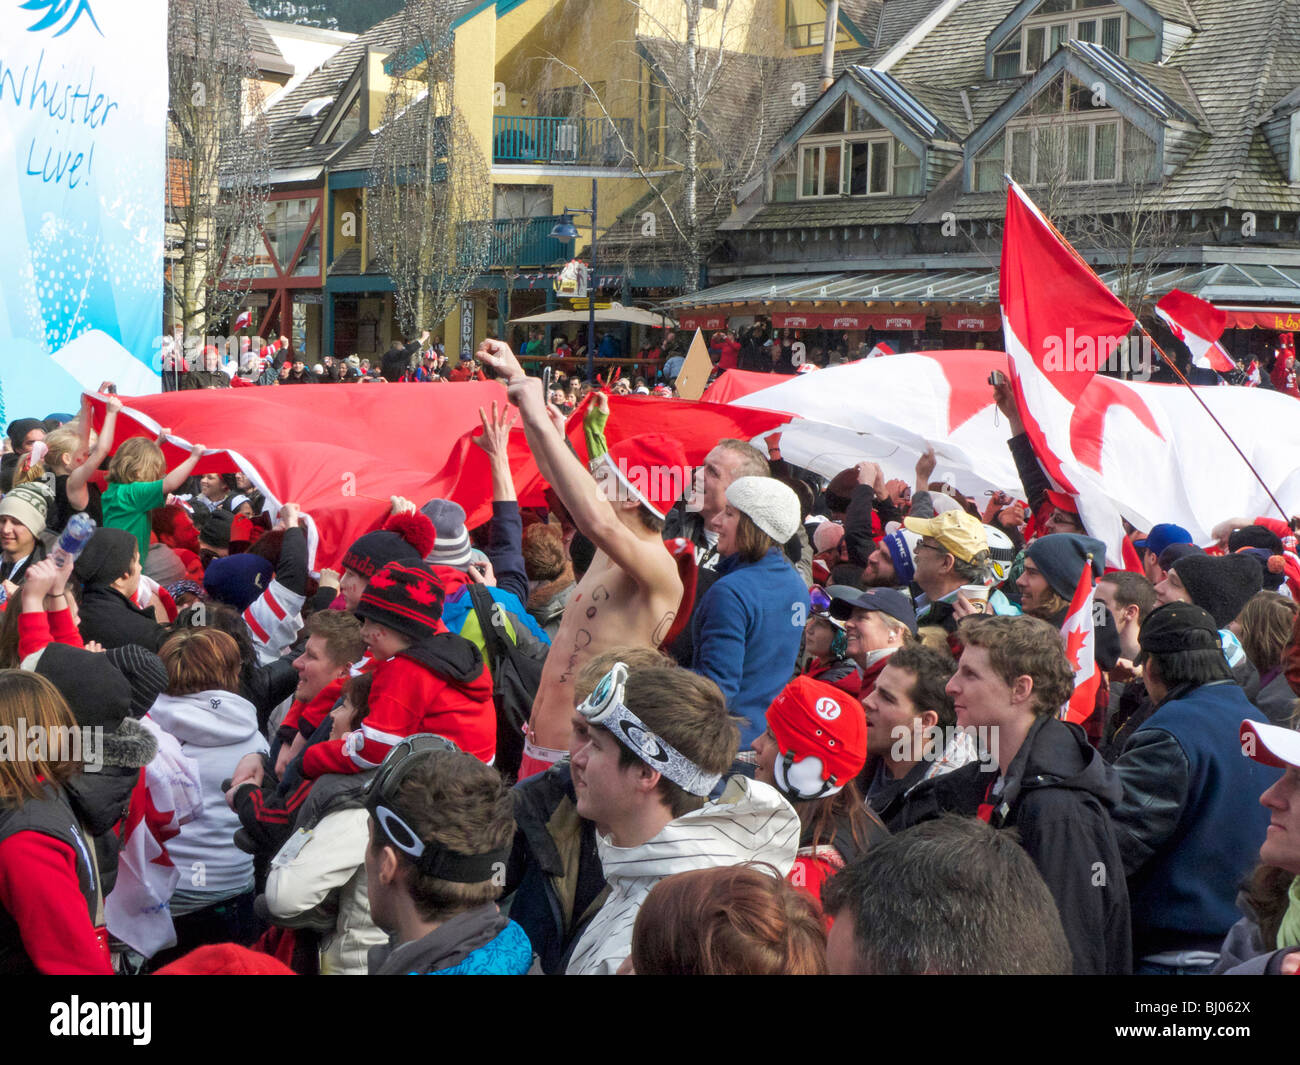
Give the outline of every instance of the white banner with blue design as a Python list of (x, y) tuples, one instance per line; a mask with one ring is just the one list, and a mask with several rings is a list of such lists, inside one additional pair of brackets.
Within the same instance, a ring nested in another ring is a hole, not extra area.
[(166, 0), (0, 0), (0, 305), (0, 387), (4, 392), (0, 423), (77, 409), (79, 392), (110, 378), (127, 395), (159, 391), (155, 369), (162, 323), (164, 177), (168, 88)]

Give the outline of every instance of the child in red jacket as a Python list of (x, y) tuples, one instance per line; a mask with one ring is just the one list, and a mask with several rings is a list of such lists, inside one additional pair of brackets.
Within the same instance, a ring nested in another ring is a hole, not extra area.
[(310, 779), (329, 772), (344, 773), (360, 772), (379, 765), (393, 745), (409, 735), (425, 732), (440, 735), (489, 765), (495, 758), (496, 722), (491, 681), (478, 650), (469, 640), (448, 631), (441, 618), (445, 590), (430, 565), (417, 561), (388, 562), (371, 578), (354, 612), (363, 620), (362, 636), (369, 648), (374, 679), (369, 702), (370, 712), (359, 730), (339, 740), (316, 744), (304, 754), (303, 773)]

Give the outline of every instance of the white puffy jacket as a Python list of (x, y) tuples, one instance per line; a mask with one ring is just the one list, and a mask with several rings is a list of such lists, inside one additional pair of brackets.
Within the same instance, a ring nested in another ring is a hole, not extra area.
[(273, 918), (290, 921), (322, 905), (333, 890), (338, 889), (338, 911), (334, 932), (323, 938), (321, 946), (321, 974), (326, 975), (366, 975), (369, 948), (388, 943), (388, 936), (373, 923), (368, 904), (365, 852), (368, 844), (368, 811), (360, 807), (329, 813), (312, 828), (295, 831), (273, 860), (266, 885), (266, 903)]
[(639, 908), (654, 885), (665, 877), (693, 870), (758, 862), (771, 864), (783, 878), (789, 874), (797, 853), (801, 829), (797, 813), (778, 791), (769, 786), (738, 775), (731, 777), (721, 798), (670, 822), (656, 837), (637, 847), (615, 847), (606, 836), (597, 835), (598, 851), (610, 890), (609, 897), (576, 944), (566, 973), (572, 975), (613, 975), (630, 952), (633, 927)]

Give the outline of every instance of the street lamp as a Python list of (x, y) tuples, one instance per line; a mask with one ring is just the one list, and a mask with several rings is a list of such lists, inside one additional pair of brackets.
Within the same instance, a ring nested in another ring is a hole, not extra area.
[(595, 383), (595, 353), (596, 333), (595, 328), (597, 223), (597, 180), (592, 178), (591, 208), (572, 209), (566, 206), (558, 223), (553, 228), (549, 236), (562, 241), (576, 241), (579, 232), (573, 221), (573, 214), (588, 214), (591, 219), (591, 230), (588, 297), (587, 378), (589, 383)]

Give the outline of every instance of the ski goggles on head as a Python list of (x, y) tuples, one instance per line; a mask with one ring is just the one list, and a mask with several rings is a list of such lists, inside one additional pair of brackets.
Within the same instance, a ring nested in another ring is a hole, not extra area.
[(829, 611), (831, 603), (831, 598), (821, 586), (813, 586), (810, 591), (810, 602), (811, 608), (814, 613), (824, 613)]
[(411, 772), (431, 755), (443, 752), (461, 752), (454, 743), (434, 734), (416, 734), (402, 740), (392, 748), (364, 792), (364, 803), (386, 840), (413, 861), (422, 874), (457, 883), (479, 883), (490, 879), (509, 855), (510, 847), (485, 854), (467, 855), (456, 852), (435, 841), (422, 840), (397, 805), (397, 795), (401, 785)]
[(577, 707), (577, 711), (591, 724), (605, 728), (649, 766), (690, 794), (707, 797), (721, 780), (721, 775), (707, 773), (647, 727), (627, 706), (624, 700), (629, 668), (622, 662), (616, 664), (601, 680), (588, 698)]

